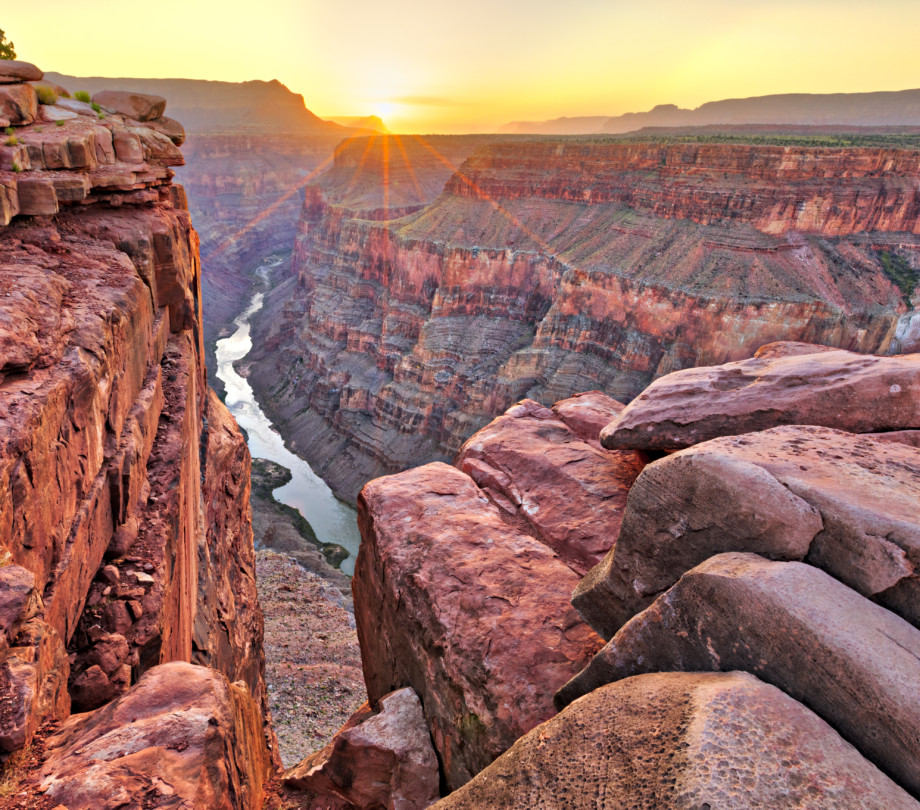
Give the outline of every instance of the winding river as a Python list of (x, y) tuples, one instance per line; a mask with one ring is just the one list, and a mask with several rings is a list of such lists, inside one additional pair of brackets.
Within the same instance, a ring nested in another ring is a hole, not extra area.
[[(354, 509), (336, 498), (327, 485), (304, 460), (287, 449), (281, 437), (261, 409), (247, 380), (238, 374), (233, 364), (246, 356), (251, 349), (250, 319), (263, 306), (263, 292), (254, 294), (247, 309), (235, 319), (236, 331), (230, 336), (216, 342), (217, 375), (225, 385), (227, 407), (248, 435), (248, 446), (253, 457), (269, 459), (289, 469), (293, 475), (291, 482), (273, 491), (276, 499), (298, 510), (311, 525), (320, 541), (339, 544), (349, 552), (349, 557), (340, 564), (342, 571), (352, 576), (360, 539)], [(256, 271), (264, 280), (269, 270), (282, 260), (274, 258), (266, 260)]]

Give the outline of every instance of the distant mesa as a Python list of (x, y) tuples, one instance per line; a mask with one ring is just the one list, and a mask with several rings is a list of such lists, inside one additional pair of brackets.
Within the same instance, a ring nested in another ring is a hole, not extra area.
[(634, 112), (612, 117), (602, 116), (563, 117), (544, 121), (516, 121), (503, 126), (500, 133), (573, 135), (584, 134), (622, 134), (649, 127), (681, 128), (720, 125), (745, 125), (760, 124), (806, 126), (920, 126), (920, 89), (861, 93), (813, 94), (782, 94), (708, 102), (695, 109), (684, 109), (672, 104), (661, 104), (646, 112)]
[(240, 83), (184, 79), (78, 77), (46, 72), (44, 80), (61, 85), (72, 91), (85, 90), (92, 94), (103, 91), (130, 91), (161, 96), (167, 99), (171, 116), (182, 122), (188, 131), (285, 132), (304, 134), (325, 134), (346, 136), (359, 133), (348, 127), (321, 119), (307, 108), (302, 95), (294, 93), (278, 81), (249, 81)]
[(351, 128), (367, 130), (382, 134), (389, 134), (390, 130), (386, 126), (381, 118), (375, 115), (361, 117), (335, 116), (330, 118), (329, 120), (340, 125)]

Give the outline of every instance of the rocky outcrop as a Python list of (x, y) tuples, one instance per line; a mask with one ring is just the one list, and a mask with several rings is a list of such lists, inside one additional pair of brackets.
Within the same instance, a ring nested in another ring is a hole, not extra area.
[(920, 427), (920, 356), (873, 357), (797, 343), (775, 343), (760, 348), (751, 359), (718, 366), (682, 370), (656, 380), (601, 432), (601, 443), (608, 448), (623, 447), (671, 450), (686, 447), (714, 437), (752, 432), (782, 424), (821, 425), (855, 433), (869, 433), (908, 430)]
[(437, 759), (431, 744), (418, 696), (408, 687), (382, 697), (375, 712), (367, 703), (347, 722), (328, 745), (285, 773), (284, 785), (310, 795), (310, 807), (370, 810), (383, 807), (399, 810), (422, 810), (439, 799), (439, 776)]
[[(269, 757), (271, 740), (262, 670), (262, 619), (255, 593), (249, 504), (249, 456), (241, 433), (219, 401), (208, 393), (202, 347), (198, 244), (180, 187), (171, 185), (171, 166), (182, 161), (176, 145), (145, 124), (112, 112), (101, 118), (94, 112), (50, 124), (18, 126), (2, 155), (22, 162), (0, 174), (7, 204), (0, 242), (0, 554), (19, 579), (0, 582), (7, 611), (7, 645), (0, 655), (0, 714), (7, 751), (27, 743), (43, 718), (65, 719), (70, 707), (67, 685), (76, 710), (93, 709), (129, 689), (145, 671), (163, 662), (197, 660), (242, 683), (259, 719), (260, 756)], [(38, 119), (56, 114), (40, 104)]]
[(713, 557), (685, 574), (675, 586), (621, 629), (588, 668), (558, 693), (562, 705), (602, 684), (645, 672), (665, 671), (746, 670), (775, 685), (819, 714), (878, 766), (916, 795), (920, 794), (920, 709), (913, 686), (920, 673), (920, 632), (899, 617), (872, 603), (826, 574), (802, 563), (771, 562), (757, 555), (730, 553)]
[[(565, 808), (765, 807), (847, 809), (917, 808), (917, 802), (861, 756), (825, 722), (784, 693), (746, 673), (671, 673), (632, 677), (601, 688), (571, 705), (561, 714), (529, 733), (476, 778), (435, 806), (445, 809), (490, 807), (523, 810), (534, 807)], [(789, 766), (794, 761), (797, 776), (790, 779)]]
[[(750, 551), (778, 560), (803, 560), (826, 570), (858, 592), (879, 602), (919, 627), (917, 565), (920, 560), (920, 459), (915, 448), (824, 428), (805, 426), (787, 426), (741, 436), (715, 439), (658, 460), (644, 469), (633, 487), (616, 548), (577, 587), (572, 604), (606, 639), (697, 563), (724, 551)], [(855, 409), (862, 410), (867, 400), (855, 399)], [(912, 365), (920, 371), (920, 357)]]
[(207, 808), (215, 810), (259, 810), (262, 806), (264, 787), (273, 767), (264, 742), (260, 707), (242, 682), (232, 684), (213, 669), (177, 662), (154, 667), (128, 692), (98, 711), (72, 717), (47, 743), (49, 753), (43, 767), (41, 786), (46, 795), (71, 810), (114, 810), (118, 808)]
[(449, 788), (457, 788), (498, 756), (521, 735), (553, 715), (552, 693), (590, 658), (599, 645), (599, 638), (576, 617), (568, 598), (579, 577), (546, 546), (504, 522), (500, 510), (485, 497), (467, 474), (438, 463), (368, 483), (358, 500), (362, 542), (353, 583), (357, 626), (369, 699), (374, 702), (393, 690), (410, 684), (422, 700), (426, 721)]
[[(443, 143), (380, 137), (338, 151), (335, 165), (308, 190), (294, 254), (296, 280), (280, 287), (257, 318), (252, 383), (283, 433), (345, 499), (353, 499), (365, 480), (428, 461), (451, 459), (467, 436), (524, 396), (546, 404), (593, 387), (624, 401), (636, 396), (652, 379), (677, 369), (740, 360), (772, 340), (810, 341), (862, 353), (911, 352), (918, 344), (915, 283), (920, 265), (916, 156), (912, 151), (719, 145), (517, 142), (482, 146), (448, 179), (442, 194), (415, 211), (419, 195), (401, 165), (434, 160)], [(394, 159), (402, 145), (409, 160)]]

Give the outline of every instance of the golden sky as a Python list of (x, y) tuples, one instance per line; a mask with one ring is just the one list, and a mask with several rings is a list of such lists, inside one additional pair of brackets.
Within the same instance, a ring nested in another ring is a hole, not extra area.
[(156, 0), (32, 0), (3, 4), (0, 25), (15, 44), (20, 57), (48, 70), (79, 75), (200, 78), (233, 81), (277, 79), (304, 96), (307, 106), (321, 117), (379, 114), (393, 130), (421, 132), (493, 131), (505, 122), (579, 115), (614, 115), (670, 102), (690, 108), (710, 100), (787, 92), (848, 92), (920, 88), (920, 0), (695, 0), (462, 0), (248, 0)]

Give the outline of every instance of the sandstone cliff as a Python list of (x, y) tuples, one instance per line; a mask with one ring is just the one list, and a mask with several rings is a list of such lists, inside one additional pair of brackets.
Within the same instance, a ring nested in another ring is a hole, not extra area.
[[(257, 808), (271, 763), (273, 742), (263, 676), (262, 617), (256, 595), (249, 500), (250, 458), (238, 426), (207, 385), (203, 354), (198, 243), (181, 187), (170, 182), (183, 157), (171, 138), (160, 132), (163, 99), (109, 93), (101, 114), (83, 102), (61, 99), (57, 105), (38, 104), (31, 84), (0, 85), (0, 101), (16, 98), (2, 109), (14, 132), (0, 149), (0, 529), (5, 633), (0, 674), (0, 745), (7, 754), (27, 744), (43, 721), (117, 702), (64, 728), (61, 733), (83, 735), (82, 750), (96, 734), (132, 736), (136, 744), (110, 748), (104, 758), (130, 794), (129, 779), (197, 800), (196, 806)], [(46, 788), (72, 808), (113, 800), (103, 779), (71, 796), (68, 779), (83, 769), (60, 755), (47, 769)], [(191, 711), (186, 732), (151, 718), (170, 709), (135, 685), (140, 679), (152, 693), (175, 697), (174, 716)], [(176, 758), (176, 771), (155, 778), (159, 748), (189, 752)], [(203, 665), (200, 677), (157, 665), (191, 661)], [(187, 781), (188, 774), (221, 761), (211, 781)], [(191, 728), (210, 711), (220, 736)], [(151, 748), (147, 759), (130, 756), (144, 739)]]
[(920, 256), (917, 153), (883, 149), (819, 149), (726, 145), (664, 145), (535, 141), (481, 146), (447, 181), (442, 193), (423, 207), (450, 141), (378, 137), (338, 150), (334, 167), (308, 189), (293, 258), (296, 278), (271, 296), (257, 327), (252, 382), (279, 427), (343, 498), (353, 499), (364, 480), (421, 462), (452, 457), (466, 436), (523, 396), (548, 402), (594, 387), (626, 401), (656, 377), (676, 369), (740, 359), (775, 339), (805, 340), (866, 352), (908, 351), (920, 344), (915, 285)]

